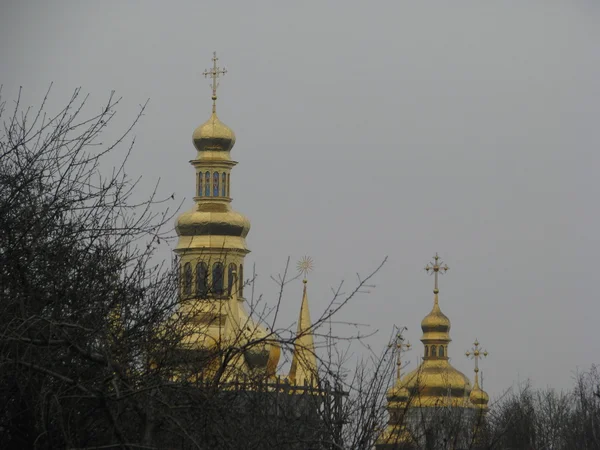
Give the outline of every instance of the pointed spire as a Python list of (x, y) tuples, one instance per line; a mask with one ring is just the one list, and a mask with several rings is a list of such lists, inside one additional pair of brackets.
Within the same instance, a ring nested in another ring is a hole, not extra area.
[[(308, 302), (307, 289), (307, 279), (303, 278), (303, 294), (300, 312), (298, 322), (296, 338), (294, 344), (294, 351), (289, 376), (290, 380), (297, 385), (303, 385), (307, 384), (315, 387), (317, 383), (317, 361), (315, 351), (313, 334)], [(309, 257), (304, 257), (298, 264), (299, 271), (306, 277), (307, 273), (312, 270), (312, 259)]]

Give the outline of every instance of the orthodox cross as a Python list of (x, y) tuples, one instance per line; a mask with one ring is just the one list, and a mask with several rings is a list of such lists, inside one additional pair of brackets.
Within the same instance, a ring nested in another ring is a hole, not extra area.
[(222, 69), (217, 66), (218, 57), (214, 51), (212, 60), (213, 62), (213, 66), (210, 70), (208, 69), (203, 72), (203, 74), (206, 78), (210, 76), (212, 79), (211, 87), (212, 89), (213, 113), (217, 112), (216, 111), (217, 89), (219, 85), (218, 79), (221, 75), (225, 75), (228, 71), (224, 68)]
[(437, 253), (436, 253), (434, 257), (434, 261), (429, 263), (425, 268), (425, 271), (429, 274), (434, 274), (434, 294), (439, 294), (438, 281), (438, 273), (443, 274), (450, 269), (446, 264), (441, 261)]
[(479, 368), (478, 363), (480, 358), (487, 357), (488, 353), (487, 351), (481, 349), (480, 344), (477, 339), (476, 339), (471, 350), (466, 352), (465, 355), (469, 358), (474, 360), (475, 367), (474, 371), (475, 373), (476, 385), (478, 382), (478, 376)]
[(408, 351), (411, 347), (410, 342), (404, 343), (404, 338), (401, 334), (408, 328), (404, 327), (398, 330), (398, 332), (395, 338), (395, 342), (388, 345), (389, 348), (394, 347), (394, 352), (396, 357), (397, 375), (397, 380), (400, 380), (401, 376), (401, 370), (402, 362), (401, 358), (404, 350)]

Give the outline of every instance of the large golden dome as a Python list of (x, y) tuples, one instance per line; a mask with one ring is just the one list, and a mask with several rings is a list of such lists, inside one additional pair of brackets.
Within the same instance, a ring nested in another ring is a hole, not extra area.
[(236, 142), (235, 133), (229, 127), (219, 120), (216, 112), (213, 112), (208, 121), (196, 128), (193, 133), (193, 141), (194, 145), (198, 151), (230, 151)]
[(466, 397), (470, 392), (471, 388), (469, 379), (463, 374), (452, 366), (447, 359), (429, 359), (423, 361), (418, 368), (408, 374), (404, 377), (403, 384), (409, 392), (414, 406), (457, 406), (463, 404)]
[(192, 210), (185, 212), (178, 217), (176, 228), (178, 236), (208, 236), (212, 235), (227, 236), (232, 236), (245, 238), (249, 232), (250, 228), (250, 222), (245, 216), (231, 209), (228, 203), (220, 202), (198, 203)]

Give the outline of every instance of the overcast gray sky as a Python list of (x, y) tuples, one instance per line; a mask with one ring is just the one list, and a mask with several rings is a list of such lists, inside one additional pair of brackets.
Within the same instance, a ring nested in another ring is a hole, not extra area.
[[(124, 99), (114, 126), (123, 129), (133, 117), (138, 104), (151, 99), (146, 115), (136, 130), (137, 144), (129, 168), (131, 176), (143, 175), (145, 187), (161, 178), (162, 192), (186, 198), (185, 209), (191, 208), (194, 186), (192, 131), (210, 115), (210, 90), (202, 75), (215, 49), (229, 72), (221, 82), (218, 116), (238, 134), (233, 156), (240, 164), (234, 169), (232, 183), (233, 207), (251, 218), (249, 263), (255, 262), (260, 275), (257, 288), (271, 302), (277, 293), (268, 276), (281, 270), (288, 255), (295, 260), (308, 253), (316, 262), (309, 293), (313, 317), (322, 311), (330, 297), (329, 287), (344, 279), (351, 285), (357, 271), (364, 275), (388, 254), (389, 261), (375, 278), (376, 290), (353, 300), (340, 319), (365, 323), (383, 331), (371, 343), (382, 348), (393, 324), (406, 325), (415, 349), (408, 355), (413, 367), (422, 348), (420, 322), (432, 307), (432, 281), (422, 269), (436, 250), (452, 269), (441, 281), (441, 308), (452, 320), (450, 355), (455, 366), (471, 377), (472, 367), (463, 354), (477, 336), (491, 354), (482, 366), (487, 390), (494, 395), (517, 381), (531, 377), (537, 386), (570, 387), (574, 372), (598, 362), (600, 306), (596, 289), (600, 265), (598, 183), (600, 128), (600, 1), (576, 1), (302, 2), (196, 1), (44, 1), (2, 0), (0, 14), (0, 81), (5, 99), (15, 98), (21, 84), (28, 104), (37, 104), (53, 80), (52, 104), (62, 104), (77, 85), (92, 94), (91, 105), (102, 102), (114, 88)], [(284, 301), (284, 320), (294, 321), (300, 305), (301, 286), (298, 282)]]

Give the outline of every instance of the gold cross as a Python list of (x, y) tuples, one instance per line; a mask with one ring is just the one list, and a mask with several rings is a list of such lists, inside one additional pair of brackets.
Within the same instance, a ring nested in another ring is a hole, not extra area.
[(466, 352), (465, 355), (470, 358), (474, 360), (475, 364), (475, 368), (474, 370), (477, 378), (479, 370), (478, 363), (480, 358), (487, 357), (488, 353), (486, 350), (482, 351), (479, 343), (477, 339), (476, 339), (471, 350)]
[(398, 332), (395, 338), (395, 344), (389, 344), (388, 346), (390, 349), (394, 345), (394, 352), (396, 355), (397, 377), (397, 380), (400, 380), (401, 376), (401, 369), (402, 363), (401, 359), (402, 353), (405, 349), (406, 351), (410, 350), (411, 346), (410, 342), (404, 343), (404, 338), (402, 335), (403, 331), (407, 330), (407, 328), (403, 326)]
[(438, 273), (444, 274), (445, 272), (449, 270), (449, 267), (441, 261), (437, 253), (436, 253), (434, 257), (434, 261), (429, 263), (425, 268), (426, 272), (429, 274), (434, 274), (434, 294), (439, 294), (438, 283)]
[(213, 65), (212, 69), (206, 69), (203, 73), (206, 79), (209, 75), (212, 79), (211, 87), (212, 89), (213, 111), (214, 114), (216, 111), (217, 89), (219, 85), (218, 81), (219, 75), (225, 75), (228, 71), (224, 68), (222, 69), (217, 66), (218, 57), (216, 56), (216, 52), (213, 52), (213, 56), (212, 61), (213, 61)]

